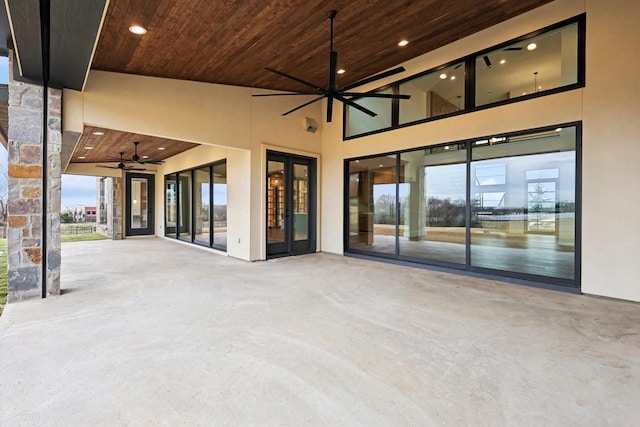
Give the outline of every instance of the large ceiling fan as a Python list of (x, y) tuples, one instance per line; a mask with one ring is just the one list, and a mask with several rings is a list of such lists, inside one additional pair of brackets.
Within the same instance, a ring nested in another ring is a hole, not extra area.
[(124, 159), (124, 152), (120, 152), (119, 162), (116, 166), (108, 165), (96, 165), (96, 167), (103, 168), (116, 169), (120, 169), (126, 171), (144, 171), (147, 169), (134, 166), (132, 166), (125, 164), (128, 161)]
[(352, 92), (351, 90), (358, 87), (396, 74), (405, 71), (404, 67), (398, 67), (360, 80), (342, 87), (338, 87), (336, 83), (338, 53), (333, 50), (333, 20), (337, 14), (337, 10), (329, 10), (326, 15), (330, 21), (330, 42), (329, 81), (328, 85), (324, 88), (270, 67), (263, 67), (264, 69), (300, 83), (313, 89), (315, 91), (272, 94), (260, 94), (252, 95), (257, 97), (276, 96), (309, 95), (320, 95), (315, 98), (297, 107), (282, 114), (284, 116), (323, 99), (327, 97), (327, 109), (326, 122), (332, 122), (333, 99), (337, 100), (373, 117), (378, 114), (354, 102), (354, 99), (368, 97), (399, 99), (409, 99), (411, 95), (391, 94), (387, 94), (372, 92)]

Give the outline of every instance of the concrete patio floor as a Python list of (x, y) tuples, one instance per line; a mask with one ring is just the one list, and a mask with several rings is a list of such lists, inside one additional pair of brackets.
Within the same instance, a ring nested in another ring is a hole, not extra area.
[(0, 426), (84, 426), (151, 425), (400, 426), (461, 425), (484, 426), (637, 426), (640, 419), (640, 304), (561, 293), (326, 254), (316, 254), (264, 262), (248, 263), (158, 238), (70, 243), (63, 244), (62, 296), (8, 305), (0, 320)]

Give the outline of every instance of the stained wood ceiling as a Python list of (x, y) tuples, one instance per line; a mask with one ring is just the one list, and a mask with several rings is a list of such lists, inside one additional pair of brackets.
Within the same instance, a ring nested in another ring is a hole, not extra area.
[[(143, 135), (89, 126), (85, 126), (83, 133), (77, 145), (70, 161), (72, 163), (114, 163), (113, 157), (118, 157), (120, 152), (124, 152), (124, 157), (130, 159), (134, 153), (134, 141), (139, 141), (138, 152), (139, 157), (147, 156), (153, 160), (163, 160), (197, 146), (198, 144)], [(98, 136), (94, 133), (103, 133)]]
[[(338, 9), (334, 31), (334, 48), (339, 54), (339, 66), (348, 71), (339, 77), (338, 85), (344, 85), (381, 71), (547, 3), (552, 0), (429, 0), (407, 1), (368, 0), (213, 0), (111, 0), (92, 65), (94, 69), (161, 77), (252, 87), (295, 91), (309, 89), (297, 83), (263, 70), (262, 66), (269, 66), (324, 87), (328, 79), (329, 21), (325, 16), (328, 9)], [(148, 33), (139, 37), (126, 30), (135, 24), (147, 27)], [(411, 42), (404, 49), (397, 46), (398, 41), (405, 38)]]
[[(547, 3), (553, 0), (429, 0), (407, 1), (369, 0), (179, 0), (110, 0), (92, 65), (93, 69), (141, 75), (250, 87), (294, 91), (307, 91), (307, 87), (266, 71), (262, 67), (269, 66), (321, 86), (328, 82), (329, 21), (325, 13), (330, 9), (339, 10), (334, 22), (334, 50), (339, 52), (338, 65), (348, 71), (338, 77), (338, 85), (342, 86), (379, 72)], [(105, 162), (123, 150), (127, 158), (133, 154), (133, 141), (140, 141), (140, 154), (161, 160), (193, 147), (195, 144), (109, 130), (86, 127), (71, 159), (72, 163)], [(133, 25), (140, 25), (148, 29), (145, 35), (132, 35), (127, 29)], [(402, 38), (410, 41), (408, 46), (400, 48), (396, 45)], [(96, 137), (94, 131), (103, 131), (105, 135)]]

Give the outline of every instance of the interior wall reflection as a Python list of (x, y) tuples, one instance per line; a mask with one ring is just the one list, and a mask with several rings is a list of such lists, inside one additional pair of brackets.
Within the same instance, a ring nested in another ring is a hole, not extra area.
[(349, 163), (349, 243), (352, 248), (391, 254), (396, 254), (396, 176), (397, 172), (396, 155), (371, 158), (355, 160)]

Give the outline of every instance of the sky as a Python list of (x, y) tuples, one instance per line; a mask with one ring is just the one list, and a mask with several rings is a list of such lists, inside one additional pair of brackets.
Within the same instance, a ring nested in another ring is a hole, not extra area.
[(97, 178), (94, 176), (83, 176), (62, 174), (61, 201), (62, 206), (70, 207), (79, 205), (82, 206), (96, 206), (97, 200), (96, 189), (97, 191)]
[(0, 57), (0, 83), (3, 84), (7, 84), (8, 82), (8, 71), (9, 73), (8, 64), (8, 58), (6, 57)]

